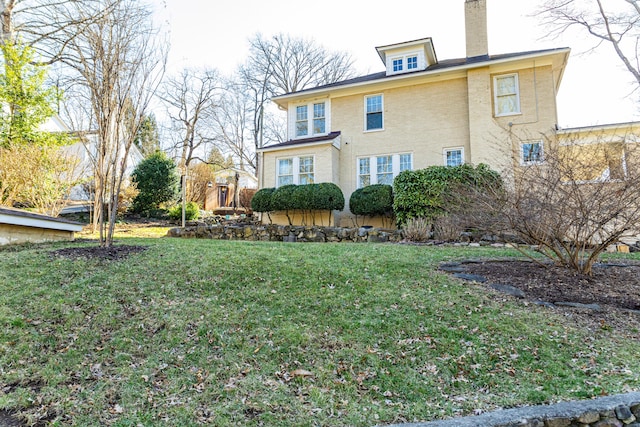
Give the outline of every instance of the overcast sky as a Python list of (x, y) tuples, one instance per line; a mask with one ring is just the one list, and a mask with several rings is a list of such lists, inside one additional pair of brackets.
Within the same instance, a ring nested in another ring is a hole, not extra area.
[[(259, 32), (266, 36), (282, 33), (311, 39), (331, 50), (343, 50), (352, 54), (357, 69), (361, 75), (385, 69), (374, 47), (432, 36), (438, 59), (465, 57), (464, 0), (368, 0), (326, 0), (322, 2), (303, 2), (296, 0), (156, 0), (159, 5), (166, 2), (166, 8), (162, 13), (169, 23), (171, 34), (170, 70), (178, 70), (186, 66), (205, 66), (217, 69), (224, 74), (231, 74), (248, 55), (248, 38)], [(550, 40), (543, 37), (549, 30), (538, 25), (539, 19), (532, 17), (537, 1), (520, 0), (488, 0), (489, 54), (497, 54), (560, 47), (571, 47), (572, 53), (559, 93), (559, 125), (569, 127), (622, 122), (640, 119), (631, 91), (630, 78), (609, 46), (603, 46), (588, 54), (591, 40), (576, 34), (565, 34), (561, 40)]]

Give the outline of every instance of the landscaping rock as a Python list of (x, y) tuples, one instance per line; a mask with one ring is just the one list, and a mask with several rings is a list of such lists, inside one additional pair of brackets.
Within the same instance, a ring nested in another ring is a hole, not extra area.
[(562, 306), (575, 308), (592, 310), (595, 311), (600, 311), (601, 309), (600, 305), (596, 304), (585, 304), (573, 302), (555, 302), (554, 304), (557, 306)]
[(493, 283), (495, 284), (490, 284), (489, 287), (503, 293), (519, 298), (525, 298), (526, 296), (525, 292), (515, 287), (510, 285), (501, 284)]
[(615, 409), (615, 414), (616, 418), (620, 420), (625, 424), (629, 424), (637, 420), (636, 419), (636, 418), (631, 411), (629, 407), (621, 405), (616, 408)]
[(462, 279), (468, 281), (482, 283), (484, 283), (488, 280), (484, 277), (479, 275), (463, 273), (456, 273), (455, 272), (454, 277)]

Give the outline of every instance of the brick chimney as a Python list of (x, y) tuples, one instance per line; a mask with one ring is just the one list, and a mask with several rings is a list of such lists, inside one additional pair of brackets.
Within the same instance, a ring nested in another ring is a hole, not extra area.
[(466, 56), (469, 58), (488, 55), (488, 42), (487, 19), (487, 11), (486, 0), (465, 0), (465, 18), (466, 40)]

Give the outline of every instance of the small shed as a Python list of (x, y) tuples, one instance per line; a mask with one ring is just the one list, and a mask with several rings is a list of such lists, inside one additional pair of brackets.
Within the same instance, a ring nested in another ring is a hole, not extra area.
[(38, 243), (56, 241), (68, 241), (74, 239), (74, 233), (82, 230), (83, 226), (81, 223), (34, 213), (23, 210), (4, 207), (0, 207), (0, 245), (23, 243), (29, 242), (34, 243)]

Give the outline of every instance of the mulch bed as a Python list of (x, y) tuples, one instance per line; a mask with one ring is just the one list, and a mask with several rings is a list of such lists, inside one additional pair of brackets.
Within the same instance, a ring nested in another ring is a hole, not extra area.
[(50, 253), (52, 257), (60, 257), (72, 259), (78, 259), (82, 258), (89, 259), (96, 259), (104, 261), (119, 261), (127, 258), (132, 254), (138, 253), (146, 250), (147, 246), (127, 245), (115, 245), (108, 247), (93, 246), (71, 247), (65, 248), (53, 251)]
[[(466, 281), (477, 281), (489, 288), (497, 284), (512, 287), (519, 291), (519, 297), (529, 302), (546, 305), (562, 312), (568, 317), (576, 319), (581, 325), (586, 323), (589, 327), (612, 328), (640, 339), (640, 263), (629, 261), (622, 263), (595, 265), (591, 276), (586, 276), (549, 264), (541, 265), (530, 261), (501, 260), (477, 261), (473, 260), (459, 263), (450, 263), (440, 268), (458, 276), (471, 275)], [(503, 297), (500, 292), (495, 294)]]

